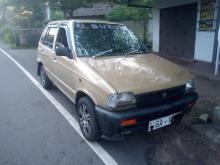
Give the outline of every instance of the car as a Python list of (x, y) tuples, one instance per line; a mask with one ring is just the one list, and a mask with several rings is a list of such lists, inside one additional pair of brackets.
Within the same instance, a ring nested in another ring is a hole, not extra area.
[(75, 104), (80, 128), (85, 138), (89, 141), (96, 141), (101, 138), (112, 139), (119, 139), (125, 135), (131, 133), (138, 131), (150, 132), (166, 126), (179, 123), (184, 115), (190, 112), (192, 108), (198, 99), (198, 95), (195, 91), (193, 75), (177, 65), (170, 62), (156, 54), (149, 51), (145, 44), (130, 30), (125, 25), (117, 23), (97, 20), (63, 20), (49, 23), (43, 32), (39, 42), (37, 64), (37, 73), (40, 77), (41, 85), (46, 89), (50, 89), (54, 84)]

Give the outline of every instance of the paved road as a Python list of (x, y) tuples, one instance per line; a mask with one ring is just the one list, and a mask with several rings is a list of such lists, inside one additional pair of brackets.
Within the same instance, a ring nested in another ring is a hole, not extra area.
[[(49, 164), (53, 165), (87, 164), (104, 164), (101, 160), (69, 124), (64, 118), (39, 90), (33, 84), (9, 59), (0, 52), (0, 143), (0, 164), (9, 165), (38, 165)], [(98, 143), (121, 165), (145, 164), (196, 164), (205, 165), (211, 164), (215, 165), (219, 164), (220, 156), (220, 147), (207, 141), (204, 137), (202, 137), (192, 130), (181, 124), (179, 125), (166, 128), (149, 134), (141, 133), (126, 136), (124, 140), (115, 142), (102, 140)], [(6, 51), (15, 59), (32, 75), (38, 80), (40, 79), (36, 76), (36, 50), (19, 50), (9, 49), (7, 46), (0, 44), (0, 47)], [(74, 106), (56, 87), (49, 91), (75, 118)]]
[(1, 77), (0, 84), (1, 82), (0, 93), (0, 165), (29, 165), (33, 164), (40, 165), (48, 164), (52, 165), (59, 164), (65, 165), (76, 164), (103, 164), (102, 162), (89, 147), (56, 110), (55, 108), (37, 88), (33, 84), (11, 61), (0, 52), (0, 73)]

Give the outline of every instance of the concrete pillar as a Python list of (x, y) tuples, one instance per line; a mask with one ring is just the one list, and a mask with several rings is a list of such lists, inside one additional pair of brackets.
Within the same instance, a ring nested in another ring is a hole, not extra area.
[(159, 46), (160, 42), (160, 9), (155, 9), (157, 8), (153, 9), (153, 52), (155, 52), (159, 53), (159, 49), (160, 45)]
[(46, 2), (46, 16), (48, 22), (51, 18), (51, 11), (49, 2)]

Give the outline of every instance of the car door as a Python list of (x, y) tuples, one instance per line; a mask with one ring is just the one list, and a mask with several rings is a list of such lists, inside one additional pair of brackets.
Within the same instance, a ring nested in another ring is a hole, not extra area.
[[(75, 89), (73, 81), (74, 79), (74, 59), (73, 61), (72, 57), (62, 56), (57, 56), (55, 55), (53, 62), (53, 72), (56, 78), (55, 82), (56, 84), (62, 91), (67, 96), (73, 101), (74, 96), (75, 98), (75, 93), (76, 93), (74, 89)], [(70, 33), (68, 30), (67, 25), (63, 26), (65, 25), (59, 27), (58, 33), (55, 44), (55, 49), (58, 48), (65, 48), (69, 50), (69, 52), (71, 52), (70, 37)]]
[(57, 34), (58, 28), (54, 26), (49, 26), (46, 31), (46, 34), (42, 36), (38, 49), (38, 53), (39, 53), (44, 66), (45, 70), (46, 71), (48, 76), (53, 80), (54, 79), (53, 70), (53, 62), (55, 54), (55, 38)]

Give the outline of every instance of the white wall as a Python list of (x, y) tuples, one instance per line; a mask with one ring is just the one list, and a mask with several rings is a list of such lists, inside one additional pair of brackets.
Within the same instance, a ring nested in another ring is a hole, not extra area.
[(203, 32), (197, 31), (196, 34), (195, 51), (195, 60), (203, 61), (208, 62), (212, 62), (213, 56), (214, 40), (215, 36), (215, 32)]
[(159, 49), (160, 33), (160, 9), (155, 9), (157, 8), (153, 9), (153, 20), (152, 25), (153, 23), (152, 27), (153, 25), (153, 52), (155, 52), (159, 53)]
[(199, 31), (198, 28), (199, 30), (200, 13), (200, 6), (201, 0), (198, 0), (198, 4), (197, 21), (197, 29), (196, 33), (195, 50), (195, 54), (194, 56), (195, 60), (207, 62), (212, 62), (213, 58), (214, 49), (215, 33), (214, 31)]

